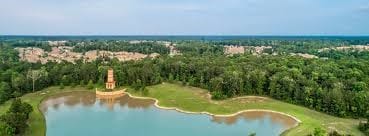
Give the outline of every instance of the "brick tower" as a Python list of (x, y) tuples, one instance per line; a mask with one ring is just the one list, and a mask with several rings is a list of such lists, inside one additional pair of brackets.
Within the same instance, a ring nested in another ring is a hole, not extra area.
[(113, 69), (109, 69), (108, 71), (108, 75), (106, 85), (106, 89), (107, 89), (111, 90), (115, 88), (115, 84), (113, 72)]

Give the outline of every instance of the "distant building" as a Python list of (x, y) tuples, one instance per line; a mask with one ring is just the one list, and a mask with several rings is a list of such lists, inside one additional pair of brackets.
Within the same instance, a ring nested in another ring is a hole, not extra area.
[(106, 89), (113, 90), (115, 88), (115, 84), (113, 72), (113, 69), (109, 69), (108, 71), (108, 75), (106, 85)]

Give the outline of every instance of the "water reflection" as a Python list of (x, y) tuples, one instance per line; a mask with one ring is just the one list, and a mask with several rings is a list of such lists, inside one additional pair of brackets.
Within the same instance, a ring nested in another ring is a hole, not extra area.
[(94, 93), (84, 92), (66, 92), (68, 93), (63, 93), (50, 97), (42, 102), (40, 109), (44, 112), (47, 112), (47, 109), (51, 107), (55, 109), (58, 109), (61, 104), (71, 107), (81, 104), (86, 107), (93, 106), (96, 102), (100, 105), (108, 107), (110, 110), (114, 110), (114, 105), (118, 105), (122, 107), (127, 106), (130, 108), (148, 108), (153, 105), (155, 101), (153, 100), (136, 99), (132, 98), (127, 95), (123, 95), (119, 96), (111, 97), (96, 96)]
[(272, 121), (273, 122), (283, 124), (283, 126), (285, 126), (289, 128), (293, 127), (297, 122), (293, 119), (290, 117), (282, 115), (275, 113), (259, 111), (248, 111), (250, 112), (246, 112), (238, 114), (234, 116), (226, 117), (216, 116), (212, 116), (212, 121), (218, 123), (224, 123), (230, 125), (237, 123), (240, 119), (249, 120), (258, 120), (258, 119), (267, 117), (271, 119)]
[[(40, 109), (45, 113), (47, 113), (48, 108), (52, 108), (57, 110), (61, 106), (59, 105), (64, 105), (69, 107), (73, 107), (77, 105), (82, 105), (86, 107), (91, 107), (96, 103), (104, 107), (107, 107), (109, 110), (114, 111), (114, 107), (117, 106), (123, 107), (127, 106), (128, 108), (135, 109), (139, 108), (143, 109), (147, 109), (154, 105), (155, 101), (147, 99), (138, 99), (132, 98), (127, 95), (124, 95), (116, 97), (96, 97), (95, 93), (83, 92), (71, 92), (63, 93), (50, 97), (42, 102)], [(229, 125), (236, 124), (239, 120), (254, 121), (267, 117), (271, 119), (272, 122), (277, 123), (283, 125), (286, 130), (296, 125), (296, 121), (290, 117), (275, 113), (266, 112), (260, 111), (252, 111), (248, 112), (241, 113), (237, 115), (229, 117), (211, 116), (211, 121), (216, 123)]]

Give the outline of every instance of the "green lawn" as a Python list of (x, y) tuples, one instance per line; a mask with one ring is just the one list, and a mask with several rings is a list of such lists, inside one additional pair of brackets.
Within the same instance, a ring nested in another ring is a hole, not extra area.
[[(164, 84), (157, 85), (148, 87), (149, 92), (147, 96), (160, 100), (159, 105), (169, 107), (176, 107), (184, 110), (198, 112), (205, 111), (216, 114), (231, 114), (241, 110), (252, 109), (264, 109), (287, 113), (298, 118), (302, 122), (299, 126), (284, 133), (286, 135), (305, 135), (310, 133), (315, 127), (319, 126), (335, 128), (343, 132), (355, 135), (362, 135), (357, 128), (358, 120), (344, 119), (331, 116), (305, 108), (271, 99), (267, 99), (261, 102), (245, 102), (245, 99), (232, 99), (221, 101), (212, 101), (208, 99), (206, 90), (192, 87), (186, 87), (175, 84), (164, 83)], [(66, 87), (65, 89), (61, 90), (57, 87), (51, 87), (40, 91), (22, 96), (22, 100), (31, 104), (34, 108), (34, 112), (31, 114), (29, 123), (30, 127), (25, 134), (28, 136), (41, 136), (45, 135), (45, 130), (46, 128), (44, 118), (42, 114), (38, 109), (38, 106), (41, 101), (47, 97), (61, 92), (84, 91), (94, 91), (79, 87), (73, 88)], [(8, 102), (0, 106), (0, 114), (4, 113), (10, 105), (10, 100)], [(141, 93), (136, 93), (129, 88), (128, 91), (137, 96), (141, 96)]]

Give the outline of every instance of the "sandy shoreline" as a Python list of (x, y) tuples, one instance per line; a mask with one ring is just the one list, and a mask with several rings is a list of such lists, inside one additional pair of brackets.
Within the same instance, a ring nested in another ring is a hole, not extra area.
[[(215, 114), (204, 111), (202, 112), (193, 112), (180, 109), (176, 107), (170, 107), (160, 106), (159, 104), (159, 100), (155, 98), (147, 97), (142, 97), (134, 96), (128, 92), (125, 92), (125, 94), (126, 94), (130, 97), (138, 99), (146, 99), (153, 100), (155, 101), (154, 105), (158, 108), (168, 110), (175, 110), (179, 112), (190, 114), (204, 114), (212, 116), (221, 117), (230, 117), (238, 115), (242, 113), (251, 112), (266, 112), (280, 114), (291, 118), (297, 122), (290, 128), (289, 129), (296, 127), (302, 122), (297, 118), (291, 115), (282, 112), (272, 111), (274, 110), (256, 109), (252, 109), (239, 111), (235, 113), (231, 114)], [(238, 99), (240, 98), (235, 98)]]

